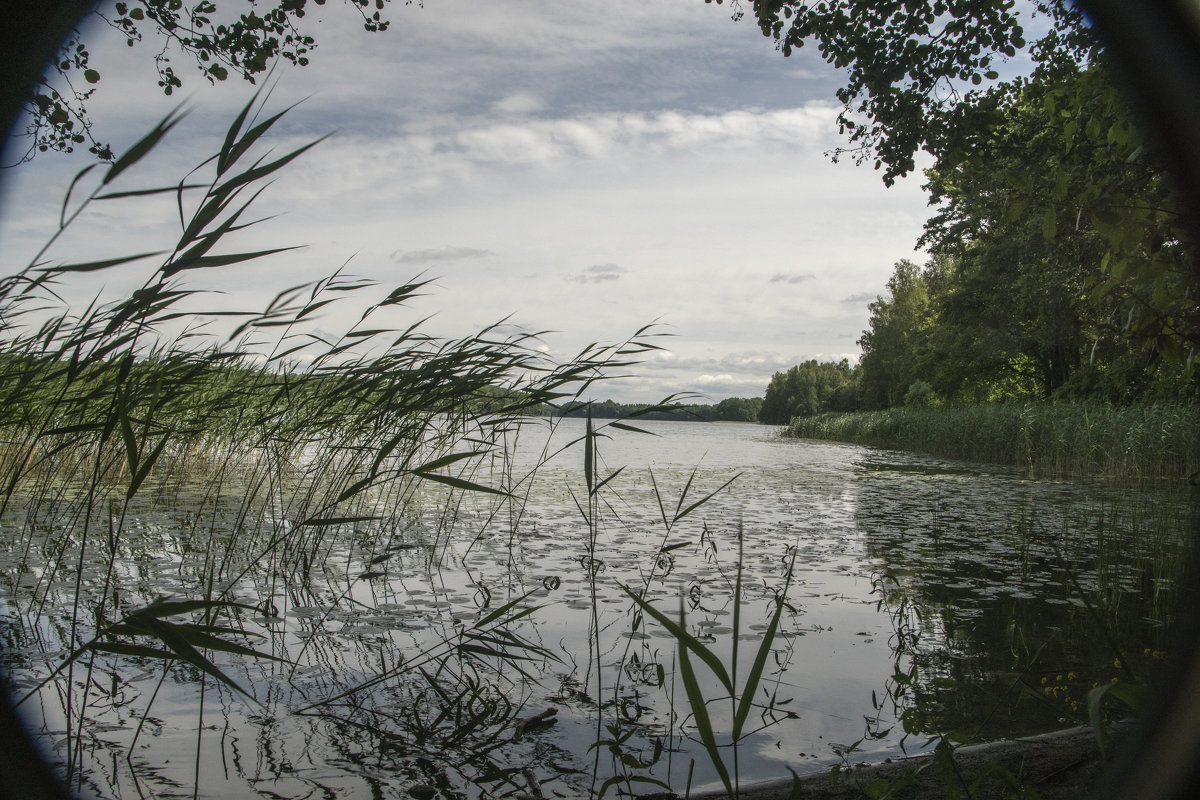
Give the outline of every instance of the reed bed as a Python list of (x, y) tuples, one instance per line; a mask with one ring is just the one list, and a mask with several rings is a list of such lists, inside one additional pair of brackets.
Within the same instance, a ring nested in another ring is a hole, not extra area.
[(1122, 406), (1086, 403), (1028, 403), (1024, 404), (989, 404), (957, 408), (930, 409), (902, 407), (878, 411), (824, 414), (793, 419), (784, 434), (791, 437), (842, 441), (1025, 468), (1035, 475), (1059, 478), (1097, 476), (1120, 480), (1185, 479), (1200, 470), (1200, 414), (1194, 405), (1144, 405)]
[[(65, 727), (56, 764), (70, 789), (93, 792), (90, 747), (104, 710), (136, 688), (121, 677), (129, 663), (158, 665), (164, 676), (184, 670), (199, 687), (198, 719), (203, 720), (205, 692), (254, 698), (228, 669), (229, 658), (297, 666), (261, 643), (246, 620), (276, 617), (283, 598), (332, 598), (333, 607), (355, 604), (354, 593), (410, 547), (414, 520), (423, 503), (440, 503), (439, 537), (454, 527), (461, 493), (481, 493), (515, 505), (532, 477), (507, 475), (499, 486), (480, 477), (526, 415), (575, 404), (594, 382), (625, 369), (656, 346), (646, 328), (621, 343), (589, 345), (566, 363), (541, 353), (537, 334), (502, 335), (499, 324), (455, 340), (432, 337), (417, 322), (397, 323), (428, 283), (417, 279), (391, 288), (342, 273), (281, 290), (263, 310), (192, 309), (208, 296), (191, 284), (213, 268), (245, 270), (290, 248), (230, 253), (226, 239), (253, 224), (247, 211), (275, 174), (309, 150), (311, 143), (280, 156), (262, 153), (262, 140), (284, 114), (264, 115), (256, 96), (234, 120), (220, 149), (172, 186), (129, 185), (137, 165), (181, 119), (173, 113), (98, 176), (82, 170), (64, 200), (58, 228), (31, 262), (0, 281), (0, 578), (12, 593), (5, 602), (6, 666), (24, 658), (18, 705), (40, 706)], [(522, 637), (515, 623), (533, 611), (531, 592), (484, 598), (477, 614), (423, 653), (405, 657), (378, 675), (302, 710), (349, 725), (363, 725), (360, 698), (379, 682), (416, 686), (408, 727), (373, 721), (372, 735), (412, 747), (414, 763), (452, 764), (503, 785), (525, 786), (494, 758), (520, 708), (504, 699), (504, 688), (525, 661), (549, 658), (543, 647)], [(84, 262), (55, 262), (49, 255), (76, 220), (98, 205), (110, 210), (129, 198), (166, 201), (179, 209), (179, 237), (160, 249)], [(143, 268), (143, 285), (125, 296), (97, 298), (80, 310), (63, 299), (62, 287), (79, 274)], [(137, 700), (140, 718), (125, 755), (133, 756), (158, 690)], [(332, 334), (329, 313), (354, 303), (348, 327)], [(143, 522), (149, 509), (169, 520), (161, 531)], [(129, 559), (170, 567), (129, 571)], [(230, 322), (220, 334), (207, 333), (214, 320)], [(186, 493), (187, 508), (171, 502)]]

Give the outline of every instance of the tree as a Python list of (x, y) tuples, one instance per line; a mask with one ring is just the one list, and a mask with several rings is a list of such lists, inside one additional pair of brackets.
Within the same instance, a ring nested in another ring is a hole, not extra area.
[[(993, 92), (993, 119), (962, 135), (963, 150), (944, 154), (928, 173), (931, 202), (940, 208), (927, 223), (922, 243), (944, 256), (951, 267), (938, 309), (941, 337), (957, 330), (958, 338), (983, 342), (993, 364), (986, 375), (985, 354), (975, 352), (975, 377), (992, 382), (1015, 378), (1045, 397), (1068, 387), (1082, 368), (1120, 365), (1126, 379), (1136, 385), (1159, 360), (1189, 365), (1200, 342), (1200, 316), (1197, 311), (1200, 281), (1178, 202), (1151, 147), (1144, 140), (1113, 85), (1103, 58), (1085, 67), (1064, 59), (1043, 62), (1034, 74)], [(969, 360), (970, 346), (958, 345)]]
[[(1018, 6), (1009, 0), (751, 0), (753, 15), (764, 35), (774, 38), (785, 57), (810, 42), (815, 44), (825, 61), (846, 72), (847, 82), (836, 94), (843, 106), (838, 125), (849, 137), (850, 151), (859, 162), (872, 159), (888, 185), (915, 169), (915, 154), (923, 149), (937, 156), (955, 147), (958, 128), (990, 110), (986, 92), (979, 87), (999, 80), (998, 64), (1022, 51), (1054, 52), (1083, 62), (1097, 51), (1098, 43), (1084, 23), (1082, 13), (1067, 0), (1038, 0)], [(1018, 11), (1024, 8), (1048, 18), (1049, 31), (1034, 43), (1027, 42)], [(742, 16), (739, 0), (733, 0), (736, 19)]]
[[(122, 33), (131, 48), (150, 39), (160, 47), (153, 57), (160, 87), (168, 96), (184, 84), (172, 61), (173, 51), (190, 60), (209, 83), (227, 80), (233, 74), (253, 83), (278, 60), (305, 67), (317, 42), (304, 25), (309, 0), (250, 0), (250, 10), (228, 0), (126, 0), (96, 5), (89, 14)], [(89, 151), (105, 161), (115, 157), (109, 145), (95, 138), (87, 104), (104, 76), (92, 58), (80, 32), (83, 21), (70, 27), (53, 60), (49, 76), (42, 76), (21, 103), (28, 124), (19, 132), (29, 143), (16, 163), (27, 161), (40, 151), (73, 152), (76, 146), (87, 145)], [(346, 0), (360, 15), (366, 32), (385, 31), (391, 23), (381, 15), (388, 0)], [(311, 0), (314, 5), (323, 6), (327, 0)]]
[(930, 296), (926, 277), (914, 262), (902, 259), (895, 264), (894, 272), (887, 285), (888, 297), (879, 296), (870, 306), (870, 329), (864, 332), (858, 343), (862, 349), (861, 380), (862, 401), (865, 408), (885, 408), (901, 403), (911, 383), (921, 377), (920, 363), (925, 350), (931, 323)]
[(848, 411), (857, 409), (857, 369), (844, 359), (839, 362), (821, 362), (809, 360), (784, 372), (775, 373), (767, 389), (759, 415), (759, 421), (768, 424), (787, 424), (795, 416), (810, 416), (827, 411)]
[(742, 422), (757, 422), (763, 402), (763, 398), (728, 398), (721, 401), (716, 405), (714, 416), (716, 420)]

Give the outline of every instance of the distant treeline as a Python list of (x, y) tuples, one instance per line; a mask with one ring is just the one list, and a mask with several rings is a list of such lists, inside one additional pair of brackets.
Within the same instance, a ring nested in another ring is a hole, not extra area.
[(682, 404), (669, 406), (665, 409), (645, 410), (652, 407), (648, 404), (624, 404), (609, 400), (594, 402), (586, 406), (578, 406), (565, 412), (563, 416), (576, 417), (585, 417), (589, 411), (594, 418), (618, 419), (636, 415), (638, 419), (689, 421), (757, 422), (764, 402), (762, 398), (728, 398), (714, 405), (696, 404)]

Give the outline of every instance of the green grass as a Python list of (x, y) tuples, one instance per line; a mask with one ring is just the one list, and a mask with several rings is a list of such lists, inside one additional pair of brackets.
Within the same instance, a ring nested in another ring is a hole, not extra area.
[(1165, 406), (1145, 405), (1121, 406), (1081, 403), (983, 404), (960, 408), (927, 409), (902, 407), (880, 411), (825, 414), (793, 420), (786, 430), (787, 437), (833, 440), (1020, 467), (1039, 475), (1055, 477), (1100, 476), (1121, 480), (1182, 479), (1200, 471), (1200, 412), (1192, 405)]

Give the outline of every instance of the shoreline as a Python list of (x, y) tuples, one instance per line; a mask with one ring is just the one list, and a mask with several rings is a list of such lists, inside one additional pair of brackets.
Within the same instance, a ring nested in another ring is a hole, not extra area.
[[(1006, 771), (1024, 786), (1035, 789), (1043, 800), (1063, 800), (1088, 797), (1116, 755), (1115, 750), (1133, 725), (1123, 722), (1110, 728), (1108, 754), (1101, 753), (1093, 728), (1087, 725), (1029, 736), (960, 747), (954, 751), (955, 781), (974, 785), (971, 796), (979, 799), (1010, 796), (1014, 788), (1000, 770)], [(909, 776), (908, 784), (891, 797), (921, 799), (946, 797), (946, 788), (931, 752), (873, 763), (861, 762), (844, 769), (835, 781), (829, 770), (754, 783), (739, 789), (742, 800), (790, 800), (794, 798), (813, 798), (817, 800), (866, 797), (865, 787), (874, 780), (892, 784)], [(728, 796), (724, 790), (691, 794), (688, 800), (726, 800)], [(668, 800), (675, 795), (655, 795), (656, 800)]]

